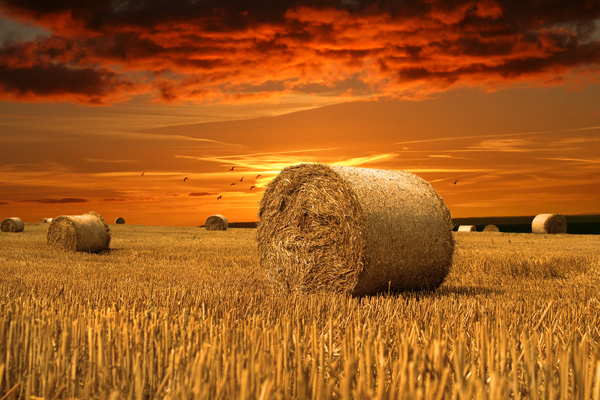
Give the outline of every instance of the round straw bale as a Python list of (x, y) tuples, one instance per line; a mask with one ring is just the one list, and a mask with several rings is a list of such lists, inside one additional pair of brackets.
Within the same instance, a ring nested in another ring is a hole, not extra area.
[(356, 295), (365, 295), (388, 291), (435, 288), (441, 284), (449, 272), (454, 246), (450, 214), (441, 197), (426, 181), (407, 171), (392, 171), (317, 164), (302, 164), (285, 168), (268, 186), (260, 203), (257, 239), (260, 260), (275, 286), (282, 290), (302, 292), (331, 291)]
[(496, 225), (490, 224), (491, 225), (486, 225), (483, 230), (485, 232), (498, 232), (500, 231), (498, 227)]
[(115, 220), (115, 224), (125, 224), (125, 219), (122, 217), (117, 217)]
[(539, 214), (533, 219), (532, 224), (532, 233), (553, 234), (563, 233), (567, 233), (567, 223), (566, 219), (563, 215), (557, 214)]
[(16, 217), (11, 217), (3, 220), (1, 224), (0, 230), (3, 232), (11, 232), (15, 233), (18, 232), (22, 232), (24, 229), (24, 223), (20, 218)]
[(474, 225), (460, 225), (458, 228), (458, 232), (472, 232), (476, 231), (476, 226)]
[(228, 223), (227, 218), (220, 214), (216, 214), (209, 217), (208, 217), (205, 223), (205, 226), (206, 230), (227, 230), (228, 228)]
[(45, 217), (41, 218), (40, 224), (41, 223), (48, 223), (52, 222), (53, 218), (50, 218)]
[(94, 212), (89, 212), (82, 215), (77, 215), (59, 216), (54, 219), (48, 228), (47, 241), (50, 246), (61, 249), (76, 251), (96, 253), (108, 249), (110, 241), (110, 231), (108, 226), (100, 215)]

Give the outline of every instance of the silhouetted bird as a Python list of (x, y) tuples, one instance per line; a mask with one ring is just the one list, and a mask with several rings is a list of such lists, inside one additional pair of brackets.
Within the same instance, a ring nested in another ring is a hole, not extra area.
[(238, 181), (243, 182), (244, 178), (243, 176), (242, 178)]
[(232, 167), (228, 170), (233, 171), (234, 171), (235, 166)]
[(141, 176), (144, 176), (145, 172), (145, 171), (141, 173)]
[(459, 180), (456, 180), (452, 183), (456, 185), (458, 181)]
[(251, 186), (250, 188), (251, 192), (254, 187), (255, 189), (255, 186)]
[(186, 181), (186, 180), (190, 179), (187, 177), (186, 176), (183, 180), (184, 184)]
[(223, 199), (222, 198), (221, 194), (220, 196), (217, 197), (217, 200)]
[(235, 185), (235, 183), (231, 183), (230, 185)]
[(260, 175), (257, 175), (255, 179), (259, 178), (259, 177), (263, 175), (258, 174)]

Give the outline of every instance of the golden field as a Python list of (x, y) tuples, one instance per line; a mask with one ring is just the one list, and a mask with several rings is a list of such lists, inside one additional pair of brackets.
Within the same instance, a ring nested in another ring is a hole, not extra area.
[(494, 233), (455, 233), (457, 245), (452, 272), (438, 291), (390, 294), (361, 298), (330, 294), (296, 295), (273, 292), (258, 262), (254, 229), (234, 229), (210, 232), (199, 228), (188, 228), (112, 225), (111, 250), (103, 254), (69, 253), (50, 249), (46, 244), (47, 224), (26, 224), (24, 233), (0, 233), (0, 399), (34, 398), (237, 399), (338, 398), (417, 399), (600, 399), (600, 236), (510, 234)]

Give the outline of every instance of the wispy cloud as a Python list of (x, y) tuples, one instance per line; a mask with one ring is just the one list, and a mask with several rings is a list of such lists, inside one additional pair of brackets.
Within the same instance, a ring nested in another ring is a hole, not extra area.
[[(585, 127), (559, 130), (542, 130), (502, 133), (481, 135), (461, 136), (456, 136), (407, 141), (395, 142), (394, 145), (400, 145), (426, 143), (472, 140), (477, 139), (488, 139), (490, 140), (509, 137), (515, 137), (524, 138), (522, 137), (564, 133), (562, 134), (599, 130), (600, 127), (596, 126), (589, 127)], [(575, 143), (590, 141), (598, 141), (600, 139), (593, 137), (575, 137), (573, 138), (561, 138), (559, 139), (565, 143), (572, 141)]]
[(58, 199), (41, 199), (25, 200), (21, 200), (17, 202), (26, 203), (31, 203), (52, 204), (59, 204), (82, 203), (86, 203), (90, 201), (88, 199), (78, 198), (62, 198)]
[(82, 160), (84, 161), (92, 163), (110, 163), (108, 164), (117, 163), (128, 163), (137, 162), (137, 160), (128, 160), (110, 159), (90, 158), (86, 158)]
[(190, 193), (186, 196), (199, 197), (208, 196), (217, 195), (217, 193), (209, 192), (194, 192)]
[(386, 154), (378, 154), (370, 156), (361, 157), (353, 158), (341, 161), (335, 161), (335, 164), (347, 166), (355, 166), (353, 167), (369, 164), (375, 163), (383, 161), (388, 161), (392, 160), (396, 158), (397, 154), (393, 153), (388, 153)]
[(528, 152), (535, 151), (540, 149), (532, 149), (531, 147), (533, 143), (531, 141), (522, 139), (487, 139), (489, 140), (484, 140), (474, 145), (468, 147), (469, 150), (482, 151), (507, 152)]
[(594, 164), (600, 164), (600, 159), (588, 159), (570, 158), (550, 157), (546, 158), (537, 158), (540, 160), (550, 160), (555, 161), (574, 162), (579, 163)]
[(459, 157), (446, 154), (431, 154), (427, 156), (430, 158), (449, 159), (454, 160), (472, 160), (472, 158), (463, 157)]

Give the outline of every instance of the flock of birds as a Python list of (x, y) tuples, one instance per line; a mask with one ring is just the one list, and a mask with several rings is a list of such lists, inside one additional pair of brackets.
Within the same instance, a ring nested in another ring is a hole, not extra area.
[[(183, 178), (183, 182), (185, 183), (189, 178), (187, 176)], [(231, 166), (233, 167), (229, 168), (229, 171), (234, 171), (235, 167), (236, 166)], [(250, 191), (251, 191), (257, 186), (253, 185), (251, 186), (250, 187)], [(217, 198), (217, 200), (221, 200), (223, 198), (220, 194)], [(257, 179), (263, 175), (259, 174), (257, 175), (256, 175), (255, 179)], [(243, 182), (245, 177), (243, 176), (240, 180), (239, 178), (239, 182)], [(146, 171), (142, 171), (141, 176), (145, 176), (144, 175)], [(229, 185), (231, 186), (236, 185), (236, 182), (234, 182)]]

